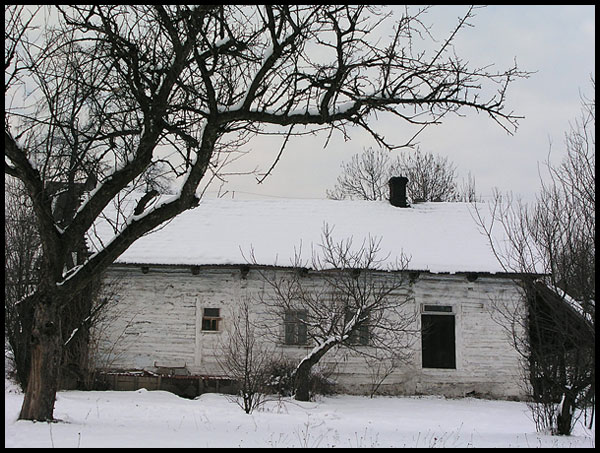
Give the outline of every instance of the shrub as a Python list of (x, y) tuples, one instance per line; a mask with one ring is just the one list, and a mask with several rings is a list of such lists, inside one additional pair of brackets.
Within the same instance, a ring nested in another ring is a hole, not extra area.
[[(267, 367), (267, 376), (266, 389), (272, 393), (281, 396), (293, 396), (295, 392), (294, 377), (294, 373), (298, 364), (290, 359), (283, 359), (273, 360)], [(310, 395), (318, 394), (323, 395), (335, 394), (335, 382), (328, 377), (331, 373), (320, 370), (310, 372), (309, 379)]]

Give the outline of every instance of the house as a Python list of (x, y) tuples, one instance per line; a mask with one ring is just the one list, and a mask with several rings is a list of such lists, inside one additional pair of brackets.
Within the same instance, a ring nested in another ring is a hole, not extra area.
[[(402, 255), (410, 259), (402, 272), (409, 274), (408, 285), (399, 290), (398, 298), (410, 294), (417, 340), (413, 342), (410, 362), (397, 367), (383, 382), (378, 391), (385, 394), (465, 396), (476, 395), (510, 399), (523, 397), (522, 381), (523, 365), (506, 328), (494, 318), (494, 304), (499, 303), (523, 304), (523, 292), (517, 276), (504, 271), (474, 219), (472, 206), (467, 203), (422, 203), (408, 206), (404, 190), (405, 178), (391, 180), (391, 202), (317, 200), (202, 200), (197, 208), (183, 213), (164, 226), (135, 242), (109, 269), (104, 281), (115, 282), (117, 302), (107, 312), (104, 321), (98, 327), (98, 368), (110, 377), (109, 385), (116, 388), (178, 388), (180, 393), (192, 395), (218, 387), (225, 375), (219, 363), (223, 341), (231, 328), (233, 310), (244, 300), (254, 301), (254, 317), (261, 317), (261, 307), (254, 296), (266, 288), (263, 276), (266, 270), (274, 275), (293, 272), (293, 257), (299, 255), (308, 262), (312, 246), (319, 243), (324, 225), (328, 225), (337, 238), (352, 238), (358, 242), (369, 236), (381, 238), (380, 247), (390, 267)], [(319, 364), (334, 370), (331, 376), (340, 391), (351, 393), (367, 393), (373, 380), (373, 367), (359, 355), (341, 348), (325, 355)], [(280, 334), (273, 344), (282, 355), (300, 359), (314, 347), (288, 323), (299, 322), (281, 315), (279, 328)], [(312, 278), (315, 285), (323, 284), (323, 275), (308, 269), (305, 278)], [(90, 242), (111, 236), (98, 227)], [(367, 339), (359, 347), (370, 347)]]

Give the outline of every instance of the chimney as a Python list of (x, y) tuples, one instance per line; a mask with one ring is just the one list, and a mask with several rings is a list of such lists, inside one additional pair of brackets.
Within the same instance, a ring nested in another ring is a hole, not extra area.
[(391, 177), (389, 181), (390, 195), (389, 200), (392, 205), (396, 207), (400, 207), (404, 208), (409, 207), (406, 197), (406, 185), (409, 179), (403, 176), (398, 177)]

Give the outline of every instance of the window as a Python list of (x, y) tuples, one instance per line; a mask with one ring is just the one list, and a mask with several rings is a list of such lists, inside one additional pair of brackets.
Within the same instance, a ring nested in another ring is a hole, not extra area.
[(307, 325), (306, 327), (307, 314), (306, 310), (286, 310), (284, 316), (284, 343), (287, 345), (303, 345), (307, 343)]
[(451, 313), (453, 312), (452, 307), (453, 306), (441, 305), (423, 305), (423, 312), (432, 312), (447, 313)]
[(456, 365), (455, 340), (455, 317), (450, 306), (435, 306), (425, 305), (421, 316), (422, 332), (422, 364), (423, 368), (432, 368), (455, 369)]
[(220, 308), (204, 308), (203, 310), (202, 327), (202, 331), (219, 331), (220, 312)]
[[(364, 346), (368, 345), (369, 341), (369, 332), (368, 319), (357, 329), (352, 332), (346, 342), (351, 345), (360, 345)], [(346, 324), (351, 320), (354, 315), (351, 311), (346, 311), (344, 322)]]

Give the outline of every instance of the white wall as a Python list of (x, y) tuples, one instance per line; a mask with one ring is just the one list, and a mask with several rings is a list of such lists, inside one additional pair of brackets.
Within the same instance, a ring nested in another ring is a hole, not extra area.
[[(143, 273), (140, 266), (113, 266), (107, 274), (107, 281), (119, 281), (119, 302), (111, 308), (99, 330), (100, 357), (98, 367), (123, 370), (143, 369), (156, 372), (156, 365), (167, 367), (185, 366), (190, 374), (209, 375), (222, 375), (217, 359), (231, 323), (231, 312), (242, 298), (256, 299), (257, 294), (265, 291), (265, 285), (256, 270), (251, 270), (244, 279), (238, 267), (201, 268), (197, 275), (192, 274), (189, 267), (150, 266), (147, 273)], [(463, 396), (472, 392), (485, 396), (511, 398), (522, 396), (519, 357), (511, 345), (506, 331), (491, 316), (493, 302), (514, 302), (521, 296), (517, 286), (508, 278), (482, 276), (470, 283), (464, 275), (432, 274), (422, 273), (410, 288), (414, 300), (409, 309), (419, 311), (422, 303), (452, 305), (455, 314), (456, 338), (456, 369), (422, 369), (420, 337), (414, 340), (411, 362), (398, 368), (385, 380), (379, 392), (395, 394), (442, 394), (450, 396)], [(341, 348), (327, 352), (320, 364), (323, 368), (335, 367), (333, 378), (342, 390), (351, 393), (368, 393), (374, 368), (354, 353)], [(222, 320), (219, 333), (201, 331), (202, 311), (204, 307), (221, 309)], [(276, 347), (279, 355), (300, 358), (313, 347), (282, 346), (282, 334)], [(253, 314), (257, 320), (263, 317), (264, 307), (255, 306)], [(416, 316), (415, 330), (420, 330), (420, 316)], [(312, 273), (316, 285), (320, 279)], [(271, 342), (271, 337), (265, 336), (264, 341)], [(406, 297), (404, 289), (398, 297)]]

